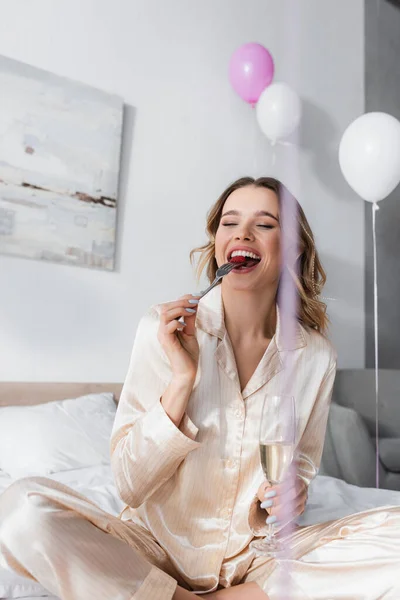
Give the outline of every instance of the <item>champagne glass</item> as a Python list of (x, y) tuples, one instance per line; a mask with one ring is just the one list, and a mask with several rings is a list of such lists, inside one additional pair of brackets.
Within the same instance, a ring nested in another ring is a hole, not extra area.
[[(296, 420), (295, 411), (295, 402), (293, 397), (288, 395), (267, 395), (264, 397), (259, 434), (259, 443), (261, 463), (266, 479), (273, 485), (282, 484), (287, 474), (293, 458), (295, 439)], [(274, 536), (274, 524), (272, 523), (265, 539), (253, 541), (250, 545), (251, 549), (258, 555), (269, 556), (276, 556), (281, 552), (282, 548), (278, 541)]]

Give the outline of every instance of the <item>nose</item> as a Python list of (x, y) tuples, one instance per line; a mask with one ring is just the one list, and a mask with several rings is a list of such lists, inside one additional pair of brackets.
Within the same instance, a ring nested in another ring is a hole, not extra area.
[(244, 223), (239, 227), (237, 229), (235, 238), (238, 240), (253, 240), (254, 238), (253, 234), (251, 232), (250, 227)]

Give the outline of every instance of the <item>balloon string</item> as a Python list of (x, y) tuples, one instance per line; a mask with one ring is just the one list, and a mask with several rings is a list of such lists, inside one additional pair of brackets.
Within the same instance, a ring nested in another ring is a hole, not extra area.
[(379, 209), (378, 204), (373, 202), (372, 211), (373, 245), (373, 259), (374, 281), (374, 331), (375, 353), (375, 390), (376, 412), (375, 416), (376, 454), (376, 488), (379, 488), (379, 468), (380, 464), (379, 457), (379, 381), (378, 358), (378, 296), (377, 273), (377, 255), (376, 232), (376, 213)]
[[(258, 165), (257, 154), (258, 129), (258, 125), (256, 120), (254, 117), (253, 122), (253, 166), (254, 178), (258, 178), (258, 173), (257, 169)], [(256, 104), (252, 104), (252, 108), (254, 109)]]

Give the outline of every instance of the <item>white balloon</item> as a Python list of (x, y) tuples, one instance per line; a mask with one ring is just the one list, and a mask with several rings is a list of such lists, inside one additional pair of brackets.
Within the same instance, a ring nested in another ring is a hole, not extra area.
[(396, 187), (400, 181), (400, 122), (394, 117), (384, 112), (371, 112), (361, 116), (351, 123), (343, 134), (339, 149), (339, 161), (342, 172), (348, 183), (359, 196), (369, 202), (377, 202), (387, 197)]
[(274, 143), (278, 140), (289, 136), (296, 128), (300, 122), (302, 110), (300, 98), (286, 83), (273, 83), (266, 88), (261, 94), (256, 106), (256, 114), (259, 125), (264, 134)]

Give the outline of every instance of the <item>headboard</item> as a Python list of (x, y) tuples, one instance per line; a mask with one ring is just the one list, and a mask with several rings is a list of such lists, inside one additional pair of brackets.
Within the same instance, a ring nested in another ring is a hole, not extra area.
[(0, 382), (0, 406), (17, 406), (41, 404), (52, 401), (73, 398), (93, 393), (108, 392), (114, 393), (114, 398), (118, 403), (122, 388), (123, 383), (67, 383), (35, 382), (31, 383), (27, 382)]

